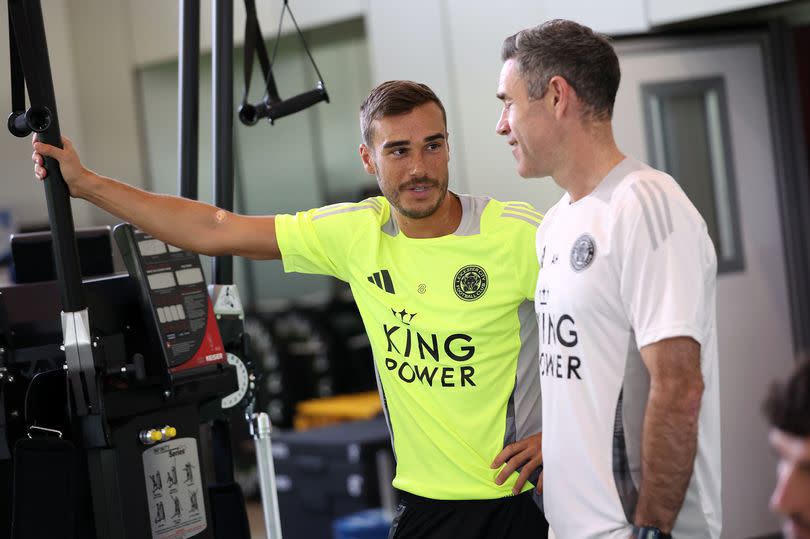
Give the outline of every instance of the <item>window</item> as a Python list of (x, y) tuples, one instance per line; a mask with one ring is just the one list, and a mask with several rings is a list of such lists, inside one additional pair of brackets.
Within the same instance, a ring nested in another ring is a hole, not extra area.
[(654, 167), (667, 172), (675, 178), (706, 221), (709, 233), (717, 252), (719, 273), (744, 270), (744, 262), (730, 142), (724, 80), (721, 76), (711, 78), (641, 84), (649, 161)]

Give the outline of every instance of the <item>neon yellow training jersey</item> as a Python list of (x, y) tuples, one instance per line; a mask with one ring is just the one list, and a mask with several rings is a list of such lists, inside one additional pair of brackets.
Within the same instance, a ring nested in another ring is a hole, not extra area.
[(537, 325), (533, 304), (539, 265), (534, 250), (536, 230), (542, 217), (531, 205), (521, 202), (502, 202), (487, 198), (459, 195), (463, 210), (460, 226), (454, 234), (436, 238), (409, 239), (398, 228), (387, 199), (379, 197), (276, 217), (276, 230), (285, 271), (332, 275), (349, 283), (363, 319), (373, 350), (377, 377), (397, 462), (394, 487), (420, 496), (443, 500), (490, 499), (511, 495), (516, 473), (501, 487), (493, 483), (498, 471), (489, 465), (505, 445), (540, 431), (541, 420)]

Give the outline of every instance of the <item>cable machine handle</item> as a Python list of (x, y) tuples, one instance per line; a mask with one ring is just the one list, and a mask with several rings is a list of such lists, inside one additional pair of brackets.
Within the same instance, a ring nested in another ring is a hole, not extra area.
[(255, 125), (261, 118), (268, 118), (271, 123), (275, 120), (301, 111), (322, 101), (329, 103), (329, 97), (324, 87), (319, 83), (317, 88), (278, 102), (263, 102), (257, 105), (244, 104), (239, 110), (239, 117), (242, 122), (247, 125)]
[[(238, 111), (239, 120), (247, 126), (255, 125), (260, 119), (267, 118), (272, 125), (275, 120), (299, 112), (322, 101), (329, 103), (329, 98), (322, 78), (295, 18), (286, 0), (282, 9), (272, 59), (267, 54), (256, 12), (255, 0), (245, 0), (246, 15), (244, 59), (244, 91), (241, 105)], [(314, 89), (283, 100), (280, 98), (272, 70), (281, 36), (282, 23), (286, 12), (289, 13), (305, 51), (318, 76), (318, 82)], [(249, 92), (255, 50), (265, 79), (265, 95), (262, 101), (254, 105), (247, 102)]]
[(32, 132), (42, 133), (50, 127), (51, 119), (50, 111), (46, 106), (30, 107), (26, 112), (13, 112), (9, 115), (8, 124), (9, 131), (15, 136), (20, 137), (27, 137)]

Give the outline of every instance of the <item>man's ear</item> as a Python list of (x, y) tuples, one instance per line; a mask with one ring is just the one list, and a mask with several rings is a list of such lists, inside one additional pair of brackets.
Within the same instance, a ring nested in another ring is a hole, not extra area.
[(372, 150), (365, 144), (361, 144), (359, 148), (362, 163), (364, 168), (368, 174), (372, 175), (376, 175), (376, 167), (373, 159)]
[(549, 95), (549, 99), (556, 117), (561, 117), (570, 105), (573, 97), (573, 89), (563, 77), (559, 76), (553, 76), (549, 81), (547, 91)]

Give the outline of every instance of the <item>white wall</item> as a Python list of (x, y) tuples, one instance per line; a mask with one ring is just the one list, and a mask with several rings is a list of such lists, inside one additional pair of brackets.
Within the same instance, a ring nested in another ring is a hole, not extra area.
[(657, 25), (672, 23), (692, 19), (726, 13), (734, 11), (772, 4), (784, 3), (784, 0), (713, 0), (709, 2), (702, 0), (680, 0), (676, 2), (669, 0), (647, 0), (647, 14), (650, 24)]
[(592, 0), (567, 0), (562, 2), (555, 0), (541, 0), (539, 3), (546, 18), (563, 18), (575, 20), (611, 35), (624, 35), (644, 33), (653, 27), (739, 11), (774, 4), (796, 4), (782, 0), (647, 0), (612, 0), (608, 2), (596, 2)]
[(647, 5), (655, 0), (614, 0), (607, 2), (595, 2), (591, 0), (569, 0), (561, 2), (557, 0), (541, 0), (540, 3), (547, 18), (558, 18), (574, 20), (610, 35), (621, 35), (641, 33), (646, 31), (651, 27), (646, 14)]
[[(179, 1), (155, 0), (118, 0), (118, 2), (129, 5), (127, 21), (132, 30), (133, 60), (135, 64), (139, 65), (176, 58)], [(368, 10), (369, 0), (351, 0), (327, 1), (299, 0), (290, 3), (294, 15), (299, 25), (303, 29), (315, 27), (364, 15)], [(277, 28), (282, 2), (278, 0), (274, 1), (258, 0), (256, 6), (260, 25), (266, 37), (274, 35)], [(201, 50), (211, 50), (212, 1), (200, 0), (201, 38)], [(242, 43), (244, 35), (245, 9), (243, 1), (234, 0), (234, 38), (237, 43)], [(288, 13), (285, 17), (283, 31), (295, 31)]]
[[(62, 122), (62, 132), (73, 139), (85, 164), (91, 168), (109, 176), (126, 179), (134, 185), (143, 186), (144, 177), (138, 106), (136, 95), (133, 46), (134, 28), (129, 22), (127, 0), (82, 0), (82, 9), (67, 9), (67, 20), (73, 40), (77, 93), (76, 97), (80, 112), (81, 123)], [(119, 220), (94, 207), (92, 217), (96, 223), (114, 224)], [(50, 0), (46, 0), (45, 9), (50, 10)], [(63, 98), (57, 92), (57, 99)]]

